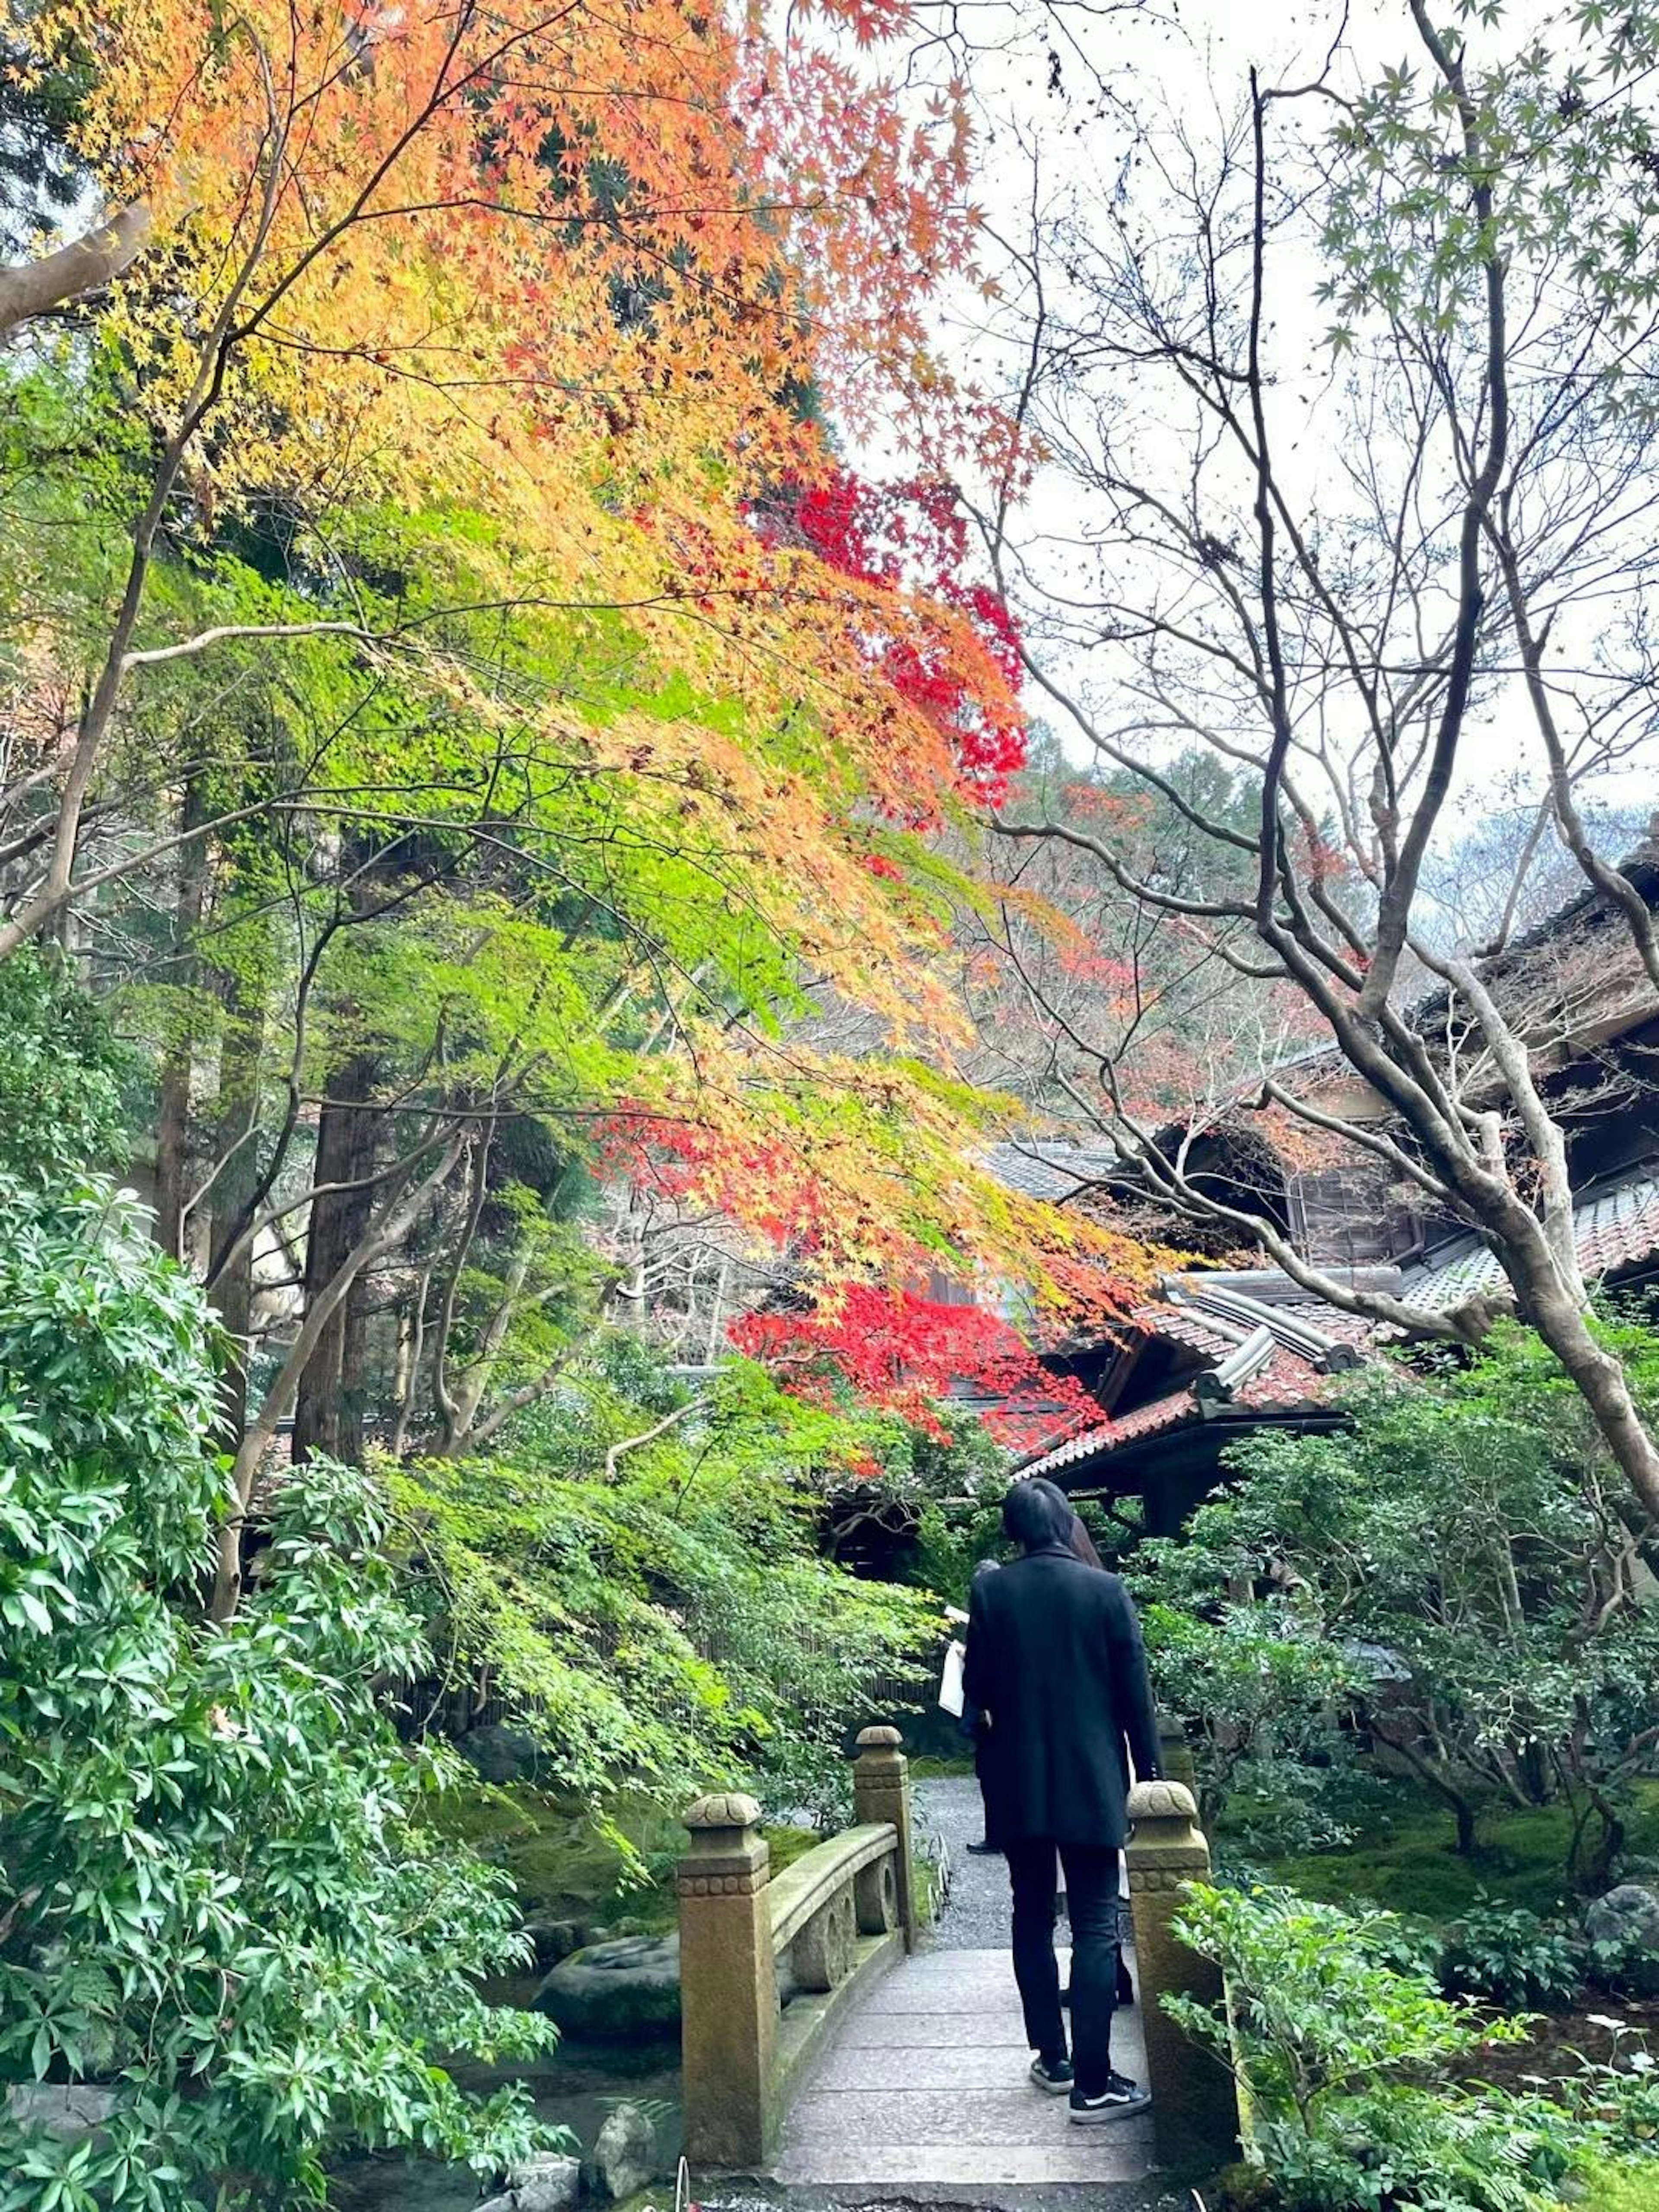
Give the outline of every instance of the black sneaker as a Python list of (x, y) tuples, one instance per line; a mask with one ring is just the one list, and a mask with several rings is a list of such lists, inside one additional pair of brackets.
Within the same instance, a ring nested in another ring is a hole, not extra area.
[(1131, 2080), (1115, 2072), (1109, 2075), (1105, 2091), (1085, 2099), (1074, 2087), (1070, 2096), (1070, 2121), (1074, 2124), (1089, 2125), (1120, 2119), (1148, 2108), (1151, 2101), (1150, 2094)]
[(1002, 1847), (988, 1840), (967, 1843), (965, 1848), (967, 1854), (975, 1856), (1004, 1856)]
[(1071, 2094), (1075, 2100), (1074, 2073), (1071, 2063), (1064, 2058), (1048, 2062), (1037, 2056), (1031, 2063), (1030, 2076), (1033, 2083), (1047, 2094), (1056, 2095)]

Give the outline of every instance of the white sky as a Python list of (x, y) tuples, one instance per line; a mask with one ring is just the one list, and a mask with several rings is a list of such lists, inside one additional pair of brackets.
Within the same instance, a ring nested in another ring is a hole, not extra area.
[[(1182, 0), (1178, 10), (1093, 13), (1083, 7), (993, 3), (958, 15), (976, 53), (970, 80), (981, 137), (979, 198), (994, 233), (1017, 241), (1030, 223), (1035, 157), (1045, 206), (1108, 190), (1137, 144), (1137, 123), (1172, 105), (1195, 130), (1242, 106), (1253, 63), (1267, 82), (1299, 83), (1320, 74), (1337, 31), (1343, 29), (1348, 82), (1375, 79), (1382, 68), (1421, 55), (1405, 0), (1354, 0), (1354, 5), (1273, 6)], [(1283, 258), (1272, 274), (1278, 320), (1268, 341), (1280, 404), (1276, 441), (1283, 477), (1316, 516), (1334, 463), (1318, 396), (1329, 389), (1331, 368), (1323, 335), (1331, 316), (1312, 296), (1316, 265), (1287, 266)], [(1523, 698), (1501, 698), (1465, 741), (1461, 787), (1449, 819), (1501, 803), (1506, 789), (1538, 787), (1535, 743)], [(1007, 343), (985, 329), (998, 313), (965, 292), (944, 314), (940, 347), (955, 367), (994, 384), (1015, 357)], [(1075, 540), (1084, 520), (1076, 489), (1051, 470), (1040, 477), (1022, 515), (1021, 532), (1030, 539)], [(1096, 666), (1103, 655), (1060, 656), (1065, 675), (1103, 718), (1121, 705)], [(1646, 751), (1597, 784), (1607, 798), (1626, 803), (1659, 789), (1653, 752)], [(1496, 39), (1508, 51), (1524, 28), (1545, 31), (1564, 14), (1526, 0), (1495, 33), (1473, 33), (1476, 52)], [(1159, 424), (1139, 423), (1143, 455), (1168, 442), (1168, 465), (1177, 483), (1187, 471), (1186, 441)], [(1031, 701), (1079, 763), (1091, 757), (1088, 744), (1039, 700)], [(1043, 556), (1046, 574), (1063, 576), (1068, 556), (1052, 542)], [(1049, 89), (1050, 52), (1058, 55), (1059, 91)], [(1439, 0), (1442, 20), (1453, 15), (1450, 0)]]

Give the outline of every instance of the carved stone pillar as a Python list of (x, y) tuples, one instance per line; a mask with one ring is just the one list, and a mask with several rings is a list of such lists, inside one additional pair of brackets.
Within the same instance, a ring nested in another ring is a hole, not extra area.
[(857, 1739), (858, 1757), (854, 1769), (856, 1821), (860, 1824), (891, 1824), (897, 1832), (898, 1841), (895, 1865), (898, 1915), (907, 1952), (915, 1950), (918, 1932), (918, 1911), (914, 1875), (912, 1821), (908, 1759), (903, 1753), (902, 1733), (889, 1725), (865, 1728)]
[(1208, 1880), (1211, 1863), (1207, 1841), (1199, 1826), (1192, 1791), (1177, 1781), (1137, 1783), (1128, 1802), (1133, 1829), (1126, 1858), (1156, 2143), (1160, 2160), (1179, 2169), (1224, 2161), (1236, 2154), (1240, 2121), (1233, 2078), (1218, 2060), (1191, 2041), (1163, 2009), (1163, 1997), (1177, 1993), (1214, 2005), (1224, 1998), (1220, 1967), (1188, 1949), (1171, 1929), (1183, 1884)]
[(739, 1793), (720, 1793), (698, 1798), (683, 1816), (692, 1841), (678, 1874), (682, 1999), (683, 2090), (686, 2154), (696, 2166), (741, 2170), (762, 2167), (770, 2152), (779, 2007), (769, 1902), (769, 1850), (758, 1831), (760, 1808), (753, 1799)]
[(1189, 1790), (1194, 1789), (1196, 1778), (1192, 1752), (1180, 1720), (1161, 1710), (1158, 1715), (1160, 1769), (1164, 1778), (1182, 1784)]

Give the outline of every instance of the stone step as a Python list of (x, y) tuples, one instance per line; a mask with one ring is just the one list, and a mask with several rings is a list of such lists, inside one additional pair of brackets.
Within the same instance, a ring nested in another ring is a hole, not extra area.
[(1097, 2191), (1109, 2184), (1141, 2184), (1153, 2173), (1150, 2135), (1136, 2137), (1137, 2121), (1115, 2126), (1105, 2142), (1095, 2137), (1048, 2145), (966, 2143), (959, 2139), (871, 2148), (828, 2143), (793, 2149), (778, 2162), (775, 2177), (789, 2189), (791, 2204), (801, 2185), (842, 2189), (899, 2188), (926, 2203), (933, 2187), (998, 2188), (1016, 2185), (1042, 2189), (1065, 2184), (1085, 2185)]
[(1017, 2019), (1007, 2040), (988, 2045), (981, 2032), (971, 2043), (935, 2043), (884, 2047), (844, 2044), (830, 2052), (812, 2077), (811, 2092), (821, 2096), (841, 2092), (857, 2092), (873, 2099), (888, 2095), (897, 2075), (907, 2091), (1018, 2091), (1022, 2100), (1034, 2093), (1024, 2085), (1030, 2057)]
[(848, 2020), (837, 2039), (837, 2049), (879, 2051), (912, 2048), (921, 2039), (936, 2048), (999, 2048), (1028, 2054), (1022, 2018), (1018, 2010), (975, 2014), (879, 2012), (866, 2008)]

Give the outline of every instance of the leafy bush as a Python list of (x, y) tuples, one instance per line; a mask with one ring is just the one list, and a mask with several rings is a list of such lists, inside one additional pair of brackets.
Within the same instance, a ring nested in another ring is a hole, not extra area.
[[(936, 1607), (921, 1592), (858, 1579), (816, 1556), (815, 1456), (834, 1443), (836, 1416), (794, 1407), (760, 1371), (739, 1364), (720, 1377), (701, 1427), (689, 1421), (618, 1465), (614, 1480), (593, 1479), (605, 1450), (522, 1441), (512, 1457), (405, 1465), (387, 1471), (421, 1601), (452, 1668), (489, 1671), (494, 1686), (547, 1747), (549, 1787), (597, 1799), (623, 1785), (654, 1794), (676, 1813), (697, 1789), (739, 1782), (756, 1787), (769, 1812), (840, 1820), (851, 1784), (843, 1747), (848, 1729), (869, 1720), (872, 1683), (910, 1672), (937, 1635)], [(600, 1416), (591, 1400), (570, 1409), (570, 1428)], [(626, 1414), (637, 1431), (649, 1426), (648, 1408)]]
[(1563, 2005), (1576, 1995), (1583, 1981), (1578, 1951), (1566, 1935), (1524, 1907), (1484, 1901), (1464, 1915), (1449, 1932), (1442, 1961), (1442, 1982), (1452, 1992), (1489, 1998), (1510, 2007)]
[(198, 1602), (212, 1522), (224, 1507), (222, 1470), (206, 1446), (216, 1395), (199, 1294), (149, 1243), (136, 1207), (100, 1187), (52, 1197), (0, 1182), (0, 2082), (104, 2082), (113, 2106), (99, 2136), (67, 2142), (0, 2106), (0, 2212), (204, 2212), (320, 2196), (323, 2156), (339, 2142), (413, 2146), (491, 2169), (527, 2148), (538, 2133), (516, 2095), (473, 2100), (434, 2062), (444, 2052), (510, 2056), (545, 2046), (545, 2023), (483, 2005), (476, 1982), (516, 1955), (505, 1883), (422, 1826), (422, 1795), (443, 1778), (441, 1762), (404, 1752), (374, 1693), (421, 1663), (416, 1623), (395, 1597), (380, 1554), (383, 1520), (362, 1475), (316, 1462), (280, 1485), (252, 1590), (228, 1623), (205, 1620)]
[[(1465, 2056), (1494, 2036), (1516, 2039), (1525, 2031), (1516, 2023), (1483, 2024), (1469, 2005), (1439, 1996), (1428, 1972), (1401, 1963), (1411, 1956), (1414, 1938), (1393, 1915), (1373, 1911), (1350, 1914), (1270, 1887), (1234, 1892), (1195, 1885), (1186, 1893), (1176, 1930), (1194, 1949), (1221, 1962), (1226, 1973), (1241, 2055), (1254, 2094), (1267, 2110), (1291, 2112), (1311, 2130), (1325, 2102), (1350, 2096), (1379, 2075), (1436, 2067)], [(1226, 2027), (1191, 1999), (1171, 2000), (1169, 2007), (1199, 2039), (1225, 2052)]]
[(1352, 1830), (1332, 1805), (1331, 1781), (1347, 1763), (1351, 1742), (1339, 1732), (1334, 1716), (1356, 1681), (1352, 1664), (1334, 1644), (1307, 1631), (1294, 1609), (1277, 1601), (1209, 1607), (1215, 1583), (1208, 1559), (1197, 1550), (1153, 1543), (1139, 1556), (1158, 1561), (1152, 1571), (1131, 1577), (1142, 1596), (1142, 1620), (1151, 1672), (1160, 1706), (1179, 1718), (1194, 1750), (1202, 1821), (1212, 1831), (1242, 1802), (1252, 1805), (1239, 1840), (1248, 1852), (1302, 1850), (1346, 1841)]
[(1597, 2162), (1587, 2174), (1585, 2192), (1578, 2200), (1579, 2212), (1653, 2212), (1659, 2203), (1659, 2172), (1650, 2166)]
[[(1147, 1621), (1149, 1648), (1170, 1653), (1161, 1691), (1213, 1717), (1195, 1736), (1206, 1790), (1227, 1795), (1241, 1760), (1310, 1757), (1321, 1655), (1329, 1692), (1358, 1713), (1376, 1743), (1432, 1788), (1452, 1814), (1461, 1852), (1473, 1856), (1486, 1802), (1571, 1801), (1569, 1872), (1599, 1887), (1622, 1848), (1632, 1790), (1659, 1711), (1659, 1610), (1644, 1602), (1620, 1563), (1629, 1534), (1605, 1504), (1618, 1479), (1572, 1386), (1534, 1335), (1510, 1324), (1496, 1329), (1474, 1360), (1421, 1377), (1366, 1373), (1346, 1388), (1351, 1425), (1337, 1435), (1261, 1432), (1228, 1453), (1240, 1479), (1198, 1509), (1183, 1539), (1146, 1545), (1146, 1588), (1170, 1609), (1170, 1623)], [(1602, 1320), (1597, 1331), (1645, 1401), (1659, 1386), (1659, 1334)], [(1587, 1613), (1585, 1591), (1609, 1593)]]
[(1650, 1945), (1632, 1933), (1599, 1936), (1588, 1942), (1586, 1948), (1589, 1977), (1597, 1985), (1619, 1994), (1650, 1997), (1659, 1996), (1659, 1960)]
[(32, 1182), (73, 1177), (94, 1160), (112, 1163), (125, 1152), (120, 1111), (123, 1084), (133, 1073), (127, 1057), (114, 1042), (94, 1002), (75, 987), (51, 955), (30, 945), (0, 965), (0, 1171)]
[(1540, 2190), (1565, 2173), (1588, 2139), (1570, 2112), (1553, 2104), (1449, 2088), (1441, 2078), (1448, 2067), (1469, 2061), (1482, 2042), (1522, 2040), (1522, 2021), (1481, 2022), (1468, 2005), (1441, 1996), (1420, 1957), (1420, 1937), (1389, 1914), (1346, 1914), (1273, 1888), (1240, 1893), (1196, 1886), (1188, 1891), (1176, 1926), (1185, 1941), (1224, 1968), (1232, 2018), (1188, 1999), (1165, 1999), (1167, 2008), (1198, 2039), (1239, 2072), (1249, 2090), (1260, 2150), (1287, 2212), (1528, 2212), (1539, 2204)]

